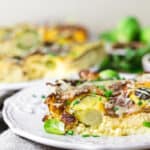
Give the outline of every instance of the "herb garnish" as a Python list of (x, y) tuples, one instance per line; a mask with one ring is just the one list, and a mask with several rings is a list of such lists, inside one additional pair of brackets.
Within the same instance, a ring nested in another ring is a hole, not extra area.
[(82, 137), (90, 137), (90, 135), (88, 134), (83, 134)]
[(70, 105), (71, 102), (68, 100), (66, 100), (65, 103), (66, 105)]
[(100, 97), (99, 95), (99, 101), (103, 100), (102, 99), (101, 95)]
[(41, 98), (44, 99), (47, 97), (44, 95), (42, 95)]
[(75, 99), (72, 103), (73, 106), (80, 103), (80, 99)]
[(96, 87), (100, 89), (104, 91), (107, 89), (102, 85), (99, 85)]
[(106, 96), (108, 98), (112, 96), (112, 91), (111, 90), (107, 90), (104, 92), (104, 96)]
[(96, 137), (101, 137), (99, 135), (95, 135), (83, 134), (82, 137), (91, 137), (89, 136)]
[(139, 107), (140, 106), (143, 104), (141, 100), (138, 102)]
[(115, 106), (114, 108), (113, 106), (113, 109), (115, 112), (119, 110), (119, 107)]
[(79, 85), (81, 85), (83, 82), (79, 80), (78, 80), (76, 84)]
[(143, 126), (150, 128), (150, 122), (146, 121), (144, 121), (143, 124)]
[(113, 93), (112, 90), (107, 90), (103, 85), (100, 85), (96, 87), (104, 91), (104, 96), (108, 97), (107, 98), (108, 100), (110, 96), (111, 97)]
[(92, 137), (101, 137), (98, 135), (92, 135)]
[(74, 133), (74, 131), (73, 130), (69, 130), (65, 133), (68, 135), (73, 135)]
[(100, 69), (103, 70), (108, 68), (113, 69), (117, 71), (127, 72), (134, 73), (138, 73), (143, 72), (142, 63), (141, 64), (142, 57), (146, 54), (150, 53), (150, 47), (148, 44), (147, 46), (140, 48), (139, 48), (135, 50), (130, 48), (126, 48), (125, 50), (125, 54), (124, 56), (118, 55), (112, 55), (106, 56), (100, 65)]

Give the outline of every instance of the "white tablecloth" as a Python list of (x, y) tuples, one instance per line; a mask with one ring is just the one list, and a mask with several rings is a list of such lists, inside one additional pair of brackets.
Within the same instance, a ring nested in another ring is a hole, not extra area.
[(14, 134), (12, 132), (9, 128), (8, 130), (4, 131), (0, 136), (0, 150), (59, 150), (59, 149), (51, 147), (49, 147), (42, 145), (29, 141)]

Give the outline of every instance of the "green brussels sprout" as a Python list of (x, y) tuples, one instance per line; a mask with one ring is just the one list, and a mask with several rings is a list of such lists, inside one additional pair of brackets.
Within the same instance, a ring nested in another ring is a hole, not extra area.
[(120, 76), (119, 75), (116, 71), (108, 69), (107, 70), (101, 71), (100, 74), (100, 78), (103, 80), (109, 80), (107, 79), (111, 80), (116, 79), (120, 79)]
[(27, 49), (27, 50), (32, 48), (38, 46), (40, 42), (40, 38), (38, 32), (37, 32), (34, 30), (24, 30), (26, 31), (22, 31), (19, 35), (17, 35), (16, 39), (16, 43), (17, 47), (23, 49)]
[(59, 135), (63, 135), (65, 132), (65, 127), (64, 123), (56, 119), (49, 119), (45, 121), (44, 124), (44, 128), (47, 133), (58, 134)]
[(0, 28), (0, 42), (2, 42), (10, 38), (11, 34), (11, 30), (8, 28)]
[(72, 109), (74, 110), (74, 113), (77, 119), (81, 122), (87, 125), (94, 126), (95, 126), (99, 125), (102, 121), (102, 109), (100, 97), (101, 99), (101, 97), (97, 95), (96, 96), (94, 92), (93, 94), (82, 98), (82, 99), (79, 104), (74, 105)]
[(118, 30), (117, 38), (119, 42), (123, 42), (126, 43), (136, 40), (138, 40), (140, 35), (141, 28), (139, 23), (137, 19), (138, 18), (132, 17), (128, 16), (130, 17), (126, 17), (122, 19), (119, 23), (117, 28)]
[(108, 31), (101, 33), (99, 37), (100, 37), (100, 39), (110, 42), (116, 42), (117, 40), (117, 31), (115, 30), (111, 30), (113, 31)]
[(86, 109), (84, 110), (80, 110), (75, 113), (76, 117), (80, 120), (79, 121), (87, 125), (92, 126), (98, 126), (102, 121), (102, 115), (100, 111), (93, 109)]
[(148, 28), (146, 28), (141, 31), (141, 35), (140, 39), (143, 43), (148, 44), (150, 43), (150, 27)]

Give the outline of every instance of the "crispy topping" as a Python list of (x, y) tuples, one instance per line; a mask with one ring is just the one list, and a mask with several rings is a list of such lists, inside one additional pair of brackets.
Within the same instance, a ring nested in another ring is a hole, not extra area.
[(63, 114), (62, 112), (61, 121), (63, 121), (68, 129), (69, 128), (76, 122), (76, 121), (75, 117), (72, 115), (66, 112), (64, 112)]
[(42, 120), (43, 122), (47, 120), (48, 120), (49, 116), (47, 115), (45, 115)]
[(94, 80), (98, 79), (99, 75), (97, 72), (93, 72), (89, 70), (83, 70), (79, 72), (79, 77), (83, 80)]
[(55, 83), (47, 82), (46, 85), (55, 86), (53, 87), (59, 86), (62, 84), (60, 83)]
[[(134, 102), (129, 99), (130, 90), (129, 86), (130, 87), (132, 83), (128, 82), (130, 81), (126, 81), (124, 82), (118, 82), (110, 86), (109, 88), (113, 91), (112, 94), (109, 99), (109, 103), (108, 101), (105, 105), (106, 110), (108, 115), (113, 116), (118, 115), (122, 115), (122, 113), (130, 113), (126, 110), (128, 110), (133, 107), (134, 107)], [(113, 108), (117, 108), (116, 107), (120, 109), (115, 109)], [(120, 112), (120, 114), (117, 113)]]
[(75, 80), (64, 79), (62, 80), (66, 83), (70, 83), (71, 86), (76, 86), (81, 84), (85, 82), (84, 80), (77, 80), (73, 79)]
[(140, 107), (143, 106), (143, 101), (137, 102), (133, 100), (132, 101), (131, 95), (135, 93), (136, 96), (142, 98), (140, 99), (145, 100), (149, 99), (150, 90), (144, 86), (145, 87), (136, 87), (136, 82), (132, 81), (118, 81), (109, 85), (109, 84), (106, 86), (102, 85), (88, 84), (84, 83), (79, 80), (68, 80), (64, 79), (60, 81), (58, 81), (54, 84), (47, 84), (52, 86), (56, 86), (55, 91), (55, 93), (50, 94), (46, 101), (46, 102), (53, 117), (57, 116), (57, 118), (61, 118), (61, 119), (65, 124), (68, 128), (74, 124), (75, 120), (74, 116), (74, 112), (75, 111), (71, 110), (73, 105), (79, 105), (83, 98), (89, 95), (94, 96), (96, 95), (100, 97), (100, 100), (103, 105), (104, 113), (104, 115), (106, 115), (114, 117), (124, 116), (141, 111), (148, 112), (150, 111), (148, 107)]

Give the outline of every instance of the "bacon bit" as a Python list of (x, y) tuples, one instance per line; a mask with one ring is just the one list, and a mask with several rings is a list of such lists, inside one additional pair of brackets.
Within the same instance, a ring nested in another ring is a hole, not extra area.
[(61, 121), (63, 121), (64, 122), (66, 126), (70, 128), (76, 121), (75, 117), (72, 115), (66, 112), (64, 112), (61, 117)]
[(150, 108), (145, 108), (142, 110), (146, 113), (150, 113)]
[(133, 41), (135, 42), (125, 43), (119, 43), (119, 42), (112, 45), (112, 47), (115, 51), (115, 49), (126, 48), (128, 47), (135, 50), (139, 48), (143, 47), (143, 44), (139, 42)]
[(61, 86), (61, 83), (54, 83), (56, 84), (49, 82), (47, 82), (46, 85), (49, 86), (49, 85), (54, 87), (59, 86)]
[(84, 80), (96, 80), (99, 76), (100, 75), (96, 72), (93, 72), (89, 70), (81, 70), (79, 73), (79, 77)]
[(42, 120), (43, 122), (49, 119), (49, 116), (47, 115), (45, 115)]
[(113, 106), (111, 109), (107, 109), (106, 113), (105, 114), (105, 115), (113, 117), (118, 117), (118, 116), (113, 109)]
[(49, 104), (52, 99), (54, 101), (56, 94), (55, 93), (51, 93), (50, 96), (49, 94), (44, 103), (47, 104)]
[(70, 83), (72, 87), (73, 86), (77, 86), (77, 85), (85, 82), (86, 81), (76, 80), (63, 79), (64, 82), (66, 83)]
[(108, 87), (111, 89), (115, 92), (119, 90), (122, 90), (127, 89), (127, 84), (129, 84), (129, 82), (128, 81), (124, 82), (119, 82), (115, 83)]
[[(113, 92), (112, 96), (111, 96), (109, 101), (107, 105), (104, 106), (106, 106), (106, 110), (108, 115), (117, 115), (113, 109), (116, 105), (117, 106), (125, 108), (126, 108), (128, 111), (130, 107), (131, 108), (135, 106), (134, 102), (129, 99), (129, 95), (130, 91), (128, 91), (129, 87), (128, 86), (132, 84), (128, 81), (125, 82), (119, 82), (114, 84), (109, 87)], [(124, 112), (127, 114), (128, 114), (128, 112)]]

